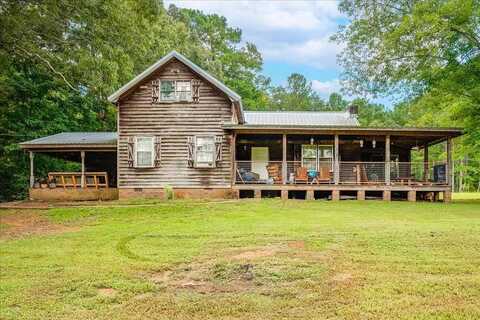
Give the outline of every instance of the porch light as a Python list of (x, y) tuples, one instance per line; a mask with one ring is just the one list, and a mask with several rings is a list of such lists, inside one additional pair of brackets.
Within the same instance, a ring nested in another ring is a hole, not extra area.
[(312, 136), (310, 139), (310, 144), (313, 145), (314, 143), (314, 139)]
[(362, 138), (359, 142), (360, 143), (360, 147), (363, 148), (364, 142)]
[(372, 142), (372, 147), (375, 148), (376, 148), (376, 141), (374, 138)]
[(418, 144), (418, 140), (416, 140), (416, 143), (414, 147), (412, 147), (412, 150), (419, 151), (420, 149), (419, 145)]

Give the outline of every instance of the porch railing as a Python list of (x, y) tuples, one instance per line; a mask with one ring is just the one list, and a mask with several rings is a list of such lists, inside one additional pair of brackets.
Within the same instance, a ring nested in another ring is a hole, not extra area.
[[(448, 171), (446, 162), (373, 162), (349, 161), (340, 161), (338, 166), (339, 170), (338, 179), (338, 184), (371, 185), (385, 185), (389, 183), (393, 185), (447, 185), (448, 181), (447, 177)], [(334, 184), (335, 168), (333, 161), (287, 161), (284, 165), (283, 161), (235, 161), (235, 183), (242, 184)], [(281, 169), (286, 166), (285, 172)]]

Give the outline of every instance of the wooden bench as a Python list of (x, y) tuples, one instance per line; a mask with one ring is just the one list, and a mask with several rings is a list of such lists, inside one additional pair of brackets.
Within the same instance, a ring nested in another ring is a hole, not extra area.
[[(78, 172), (49, 172), (48, 177), (49, 181), (55, 180), (56, 187), (63, 187), (64, 189), (71, 188), (75, 189), (77, 188), (81, 188), (81, 180), (82, 174)], [(85, 188), (93, 188), (97, 189), (102, 188), (108, 188), (108, 176), (107, 172), (85, 172)]]

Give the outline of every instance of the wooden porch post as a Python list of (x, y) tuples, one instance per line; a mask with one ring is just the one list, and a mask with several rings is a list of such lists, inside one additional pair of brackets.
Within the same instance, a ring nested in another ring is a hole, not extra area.
[(231, 183), (233, 186), (236, 182), (236, 132), (234, 132), (232, 133), (231, 144), (231, 171), (232, 169), (231, 179), (232, 179)]
[(448, 137), (447, 140), (447, 164), (446, 168), (447, 182), (448, 186), (452, 186), (453, 167), (451, 166), (453, 165), (452, 158), (452, 141), (451, 137)]
[(81, 151), (81, 188), (85, 188), (85, 151)]
[(338, 185), (339, 183), (340, 178), (340, 174), (339, 169), (340, 171), (339, 158), (339, 136), (337, 133), (334, 137), (334, 183)]
[(30, 188), (33, 188), (35, 180), (34, 173), (34, 153), (31, 151), (29, 151), (30, 165)]
[(282, 152), (282, 176), (283, 184), (286, 184), (287, 182), (287, 139), (287, 135), (285, 134), (283, 134), (282, 139), (282, 143), (283, 147)]
[(385, 181), (386, 185), (390, 185), (391, 183), (391, 179), (390, 175), (391, 171), (390, 169), (391, 165), (390, 160), (391, 160), (390, 153), (390, 135), (387, 135), (385, 141)]
[(428, 144), (425, 144), (424, 147), (424, 161), (424, 166), (423, 171), (424, 169), (423, 175), (423, 179), (424, 181), (428, 181), (430, 177), (429, 176), (429, 157), (428, 148)]

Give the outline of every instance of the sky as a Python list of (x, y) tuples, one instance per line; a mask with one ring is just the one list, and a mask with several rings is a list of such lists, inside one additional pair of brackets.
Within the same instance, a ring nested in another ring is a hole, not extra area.
[[(303, 74), (306, 78), (312, 82), (312, 88), (323, 98), (327, 98), (332, 92), (340, 92), (341, 87), (339, 79), (342, 70), (335, 57), (342, 49), (342, 45), (330, 41), (330, 37), (338, 30), (339, 25), (346, 24), (348, 20), (337, 10), (337, 1), (333, 0), (311, 1), (266, 1), (232, 0), (163, 0), (167, 8), (171, 3), (178, 7), (198, 9), (206, 13), (215, 13), (226, 17), (230, 26), (239, 27), (242, 31), (243, 41), (254, 43), (262, 55), (264, 61), (263, 74), (271, 78), (274, 85), (284, 85), (288, 76), (294, 72)], [(392, 102), (388, 98), (374, 101), (391, 107)]]

